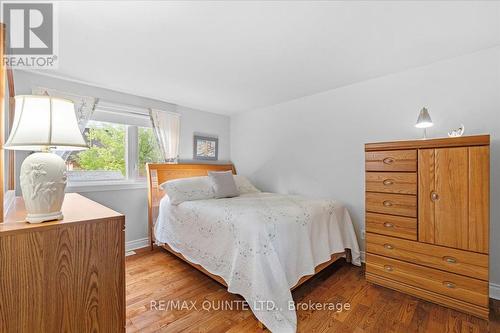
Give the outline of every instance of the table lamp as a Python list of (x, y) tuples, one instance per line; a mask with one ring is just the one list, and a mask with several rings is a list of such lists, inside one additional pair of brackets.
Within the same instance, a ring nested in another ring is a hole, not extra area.
[(427, 109), (426, 107), (422, 108), (419, 114), (415, 127), (419, 128), (423, 128), (423, 139), (426, 139), (427, 137), (426, 129), (433, 126), (433, 123)]
[(26, 220), (31, 223), (38, 223), (51, 220), (59, 220), (64, 217), (61, 211), (67, 179), (65, 161), (58, 155), (51, 153), (51, 150), (82, 150), (88, 148), (86, 143), (79, 129), (73, 102), (69, 100), (47, 96), (21, 95), (15, 97), (15, 115), (12, 128), (4, 149), (35, 151), (40, 151), (30, 155), (23, 161), (20, 171), (20, 183), (27, 213)]

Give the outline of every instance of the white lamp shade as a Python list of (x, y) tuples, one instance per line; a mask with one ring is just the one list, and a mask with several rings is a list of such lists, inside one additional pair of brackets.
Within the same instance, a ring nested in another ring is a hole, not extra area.
[(433, 125), (433, 123), (427, 109), (424, 106), (420, 112), (418, 117), (417, 122), (415, 125), (415, 127), (420, 128), (425, 128), (432, 127)]
[(73, 102), (69, 100), (47, 96), (25, 95), (15, 96), (15, 115), (12, 129), (9, 137), (4, 147), (6, 149), (35, 151), (48, 149), (61, 150), (82, 150), (88, 148), (78, 126)]

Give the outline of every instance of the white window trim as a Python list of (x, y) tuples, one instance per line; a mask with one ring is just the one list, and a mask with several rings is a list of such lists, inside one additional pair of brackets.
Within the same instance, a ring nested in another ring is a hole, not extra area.
[[(123, 180), (111, 180), (69, 181), (65, 192), (86, 192), (107, 191), (137, 189), (143, 189), (147, 188), (147, 183), (145, 179), (138, 177), (139, 168), (138, 163), (138, 131), (139, 127), (146, 127), (153, 128), (150, 120), (149, 109), (145, 108), (99, 100), (97, 104), (93, 115), (90, 120), (102, 121), (126, 125), (126, 137), (125, 135), (126, 145), (125, 157), (126, 163), (126, 173)], [(117, 121), (117, 118), (122, 118), (122, 121)], [(176, 107), (172, 104), (172, 108)], [(172, 112), (166, 110), (164, 112)]]
[(126, 142), (125, 161), (126, 159), (126, 173), (124, 180), (112, 180), (68, 181), (66, 191), (67, 193), (76, 192), (80, 193), (89, 192), (110, 191), (140, 189), (147, 188), (147, 183), (145, 179), (138, 177), (138, 147), (136, 147), (138, 140), (138, 126), (132, 125), (127, 125), (125, 138)]
[(139, 140), (138, 135), (138, 126), (130, 126), (130, 125), (126, 127), (126, 137), (125, 135), (126, 145), (125, 157), (126, 163), (126, 174), (125, 176), (127, 180), (133, 180), (138, 178), (138, 144)]
[(4, 193), (4, 203), (3, 201), (4, 209), (4, 216), (6, 216), (9, 211), (12, 207), (16, 197), (15, 194), (15, 190), (9, 190), (5, 192)]
[(139, 168), (138, 167), (138, 131), (140, 126), (134, 125), (125, 125), (126, 135), (125, 134), (126, 148), (124, 157), (126, 161), (126, 173), (123, 180), (113, 180), (77, 181), (68, 181), (68, 184), (66, 192), (87, 192), (102, 191), (126, 189), (146, 188), (147, 187), (145, 179), (138, 177)]
[(71, 193), (75, 192), (78, 193), (92, 192), (109, 191), (130, 190), (141, 189), (147, 189), (147, 182), (144, 178), (140, 180), (127, 180), (105, 181), (97, 181), (75, 182), (68, 183), (65, 193)]

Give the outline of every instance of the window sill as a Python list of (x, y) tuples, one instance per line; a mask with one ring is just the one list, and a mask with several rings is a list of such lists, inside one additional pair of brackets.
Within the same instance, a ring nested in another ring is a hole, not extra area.
[(147, 189), (147, 182), (144, 180), (139, 180), (135, 181), (131, 180), (119, 180), (117, 181), (90, 181), (84, 182), (69, 182), (65, 192), (70, 193), (74, 192), (81, 193), (88, 192), (111, 191), (125, 190), (138, 189)]

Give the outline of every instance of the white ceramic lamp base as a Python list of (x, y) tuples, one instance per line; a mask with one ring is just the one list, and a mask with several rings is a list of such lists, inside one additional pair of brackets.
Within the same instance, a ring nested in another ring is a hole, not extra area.
[(27, 213), (26, 220), (31, 223), (40, 223), (46, 221), (63, 219), (63, 215), (61, 211), (67, 179), (66, 174), (66, 166), (64, 160), (56, 154), (45, 152), (31, 154), (27, 157), (22, 164), (20, 172), (20, 183)]

